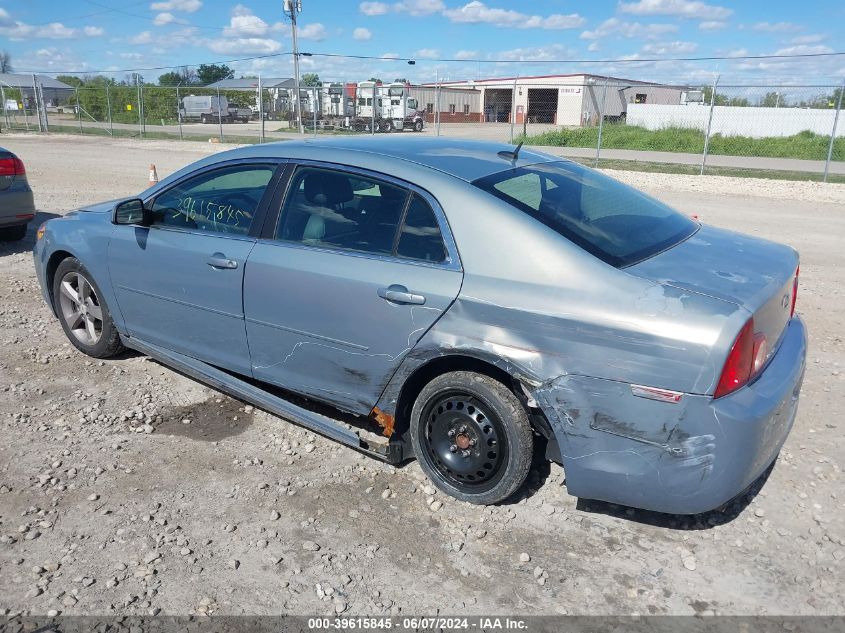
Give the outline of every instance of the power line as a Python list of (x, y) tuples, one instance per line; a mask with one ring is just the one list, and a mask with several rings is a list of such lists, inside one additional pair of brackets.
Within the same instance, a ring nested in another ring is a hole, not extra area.
[[(777, 59), (824, 58), (828, 57), (845, 56), (845, 52), (830, 52), (826, 53), (810, 53), (770, 55), (715, 56), (662, 58), (578, 59), (533, 60), (430, 58), (420, 59), (424, 62), (506, 64), (597, 64), (642, 63), (694, 61), (729, 61)], [(293, 54), (289, 51), (224, 60), (210, 61), (189, 64), (183, 63), (173, 65), (122, 69), (28, 70), (21, 72), (49, 74), (80, 74), (105, 73), (109, 74), (173, 69), (185, 66), (197, 66), (203, 64), (223, 64), (279, 57)], [(353, 55), (336, 53), (300, 52), (299, 56), (368, 60), (384, 62), (417, 62), (414, 57), (388, 57), (365, 55)]]
[[(785, 54), (729, 56), (677, 57), (673, 58), (628, 58), (606, 59), (539, 59), (535, 60), (523, 59), (431, 58), (423, 58), (426, 62), (506, 64), (557, 64), (626, 63), (667, 62), (694, 61), (719, 61), (806, 58), (844, 56), (845, 52)], [(303, 53), (301, 54), (317, 57), (329, 57), (389, 61), (417, 61), (412, 57), (388, 57), (361, 55), (352, 55), (332, 53)]]

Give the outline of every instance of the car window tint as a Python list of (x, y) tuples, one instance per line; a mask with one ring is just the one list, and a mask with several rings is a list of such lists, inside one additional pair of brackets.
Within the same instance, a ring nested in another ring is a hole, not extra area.
[(302, 167), (295, 173), (275, 235), (276, 239), (301, 243), (309, 245), (388, 255), (392, 254), (395, 237), (409, 193), (403, 188), (378, 180), (327, 169)]
[(477, 180), (473, 184), (519, 209), (604, 261), (615, 266), (625, 266), (644, 259), (676, 244), (694, 233), (698, 224), (664, 204), (607, 176), (571, 162), (550, 162), (500, 172)]
[(152, 209), (154, 225), (185, 228), (239, 235), (247, 235), (254, 219), (257, 208), (274, 171), (272, 165), (242, 165), (208, 172), (187, 180), (157, 196)]
[(432, 262), (443, 262), (446, 258), (446, 252), (437, 220), (432, 208), (421, 196), (414, 194), (408, 209), (401, 231), (397, 249), (397, 256)]

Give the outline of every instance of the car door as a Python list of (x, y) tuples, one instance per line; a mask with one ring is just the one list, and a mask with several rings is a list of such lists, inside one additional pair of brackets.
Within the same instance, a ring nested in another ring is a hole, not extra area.
[(279, 163), (246, 162), (211, 168), (185, 178), (146, 203), (152, 210), (152, 226), (116, 226), (109, 243), (109, 268), (119, 307), (130, 335), (142, 340), (214, 365), (249, 375), (251, 368), (243, 317), (242, 290), (245, 264), (256, 240), (266, 206), (265, 198), (270, 197)]
[(441, 209), (429, 194), (389, 178), (349, 169), (302, 163), (292, 175), (278, 222), (251, 252), (244, 281), (244, 309), (254, 377), (359, 414), (368, 414), (404, 356), (456, 299), (462, 280), (462, 270)]

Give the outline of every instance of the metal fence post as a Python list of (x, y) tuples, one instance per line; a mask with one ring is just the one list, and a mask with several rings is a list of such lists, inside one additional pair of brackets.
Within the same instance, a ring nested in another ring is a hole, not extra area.
[(833, 126), (825, 166), (823, 182), (827, 182), (830, 164), (835, 141), (838, 122), (842, 104), (843, 94), (845, 91), (845, 82), (840, 88), (840, 89), (837, 101), (836, 113), (835, 113)]
[(49, 123), (46, 103), (45, 103), (44, 99), (43, 90), (43, 83), (38, 86), (38, 92), (39, 98), (42, 108), (44, 120), (44, 132), (49, 132)]
[(222, 110), (220, 96), (220, 92), (219, 87), (216, 89), (217, 95), (218, 118), (219, 126), (219, 138), (220, 142), (224, 142), (224, 138), (222, 124)]
[(29, 120), (27, 111), (26, 106), (26, 101), (25, 94), (22, 87), (18, 85), (18, 89), (20, 93), (21, 99), (21, 103), (23, 108), (25, 124), (25, 128), (28, 133), (29, 130)]
[(36, 76), (33, 72), (32, 76), (33, 84), (33, 94), (35, 102), (36, 108), (36, 116), (37, 114), (39, 132), (44, 132), (42, 120), (42, 113), (37, 84)]
[(318, 104), (317, 95), (317, 87), (314, 87), (314, 97), (312, 102), (313, 120), (313, 125), (314, 127), (313, 134), (316, 139), (317, 133), (317, 102)]
[(258, 110), (260, 122), (260, 129), (259, 142), (264, 144), (265, 140), (265, 127), (264, 122), (263, 99), (261, 77), (259, 73), (258, 80)]
[(178, 123), (180, 141), (183, 140), (182, 118), (180, 108), (179, 87), (179, 83), (175, 88), (176, 98), (177, 104), (177, 125)]
[(139, 133), (139, 137), (143, 139), (143, 127), (141, 109), (141, 94), (140, 89), (139, 74), (135, 73), (136, 86), (138, 113)]
[(708, 123), (706, 132), (701, 166), (700, 175), (704, 175), (704, 174), (709, 146), (715, 102), (717, 86), (719, 78), (718, 74), (714, 80), (711, 94), (710, 113), (709, 111)]
[(373, 82), (373, 95), (371, 113), (371, 135), (375, 135), (375, 115), (377, 99), (377, 86), (376, 82)]
[(514, 140), (514, 127), (516, 115), (516, 103), (517, 83), (517, 79), (514, 79), (512, 91), (512, 104), (510, 118), (510, 143), (513, 144)]
[(600, 151), (602, 140), (604, 114), (606, 107), (606, 97), (609, 79), (606, 76), (603, 88), (602, 99), (599, 115), (599, 126), (596, 150), (595, 167), (598, 168), (600, 156)]
[(441, 103), (441, 85), (438, 79), (436, 87), (435, 104), (435, 130), (436, 136), (440, 136)]
[(81, 114), (82, 108), (79, 97), (79, 88), (78, 85), (75, 89), (76, 105), (77, 116), (80, 132), (82, 135), (84, 132), (81, 120)]
[(105, 87), (106, 91), (107, 112), (109, 127), (109, 131), (111, 136), (113, 137), (113, 126), (111, 105), (110, 94), (110, 88), (107, 82)]
[(7, 130), (10, 128), (9, 120), (5, 92), (2, 83), (0, 83), (0, 99), (2, 99), (4, 120)]

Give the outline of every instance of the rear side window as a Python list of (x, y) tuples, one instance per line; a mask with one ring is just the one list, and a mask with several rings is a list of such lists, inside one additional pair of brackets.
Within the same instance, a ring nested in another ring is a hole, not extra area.
[(519, 209), (605, 262), (618, 267), (629, 265), (645, 259), (682, 241), (694, 233), (699, 225), (657, 200), (602, 174), (570, 162), (551, 162), (499, 172), (475, 181), (474, 185)]
[(397, 255), (401, 257), (438, 263), (446, 260), (446, 253), (438, 223), (431, 207), (421, 196), (414, 194), (410, 203), (400, 234), (397, 249)]
[(264, 192), (274, 172), (274, 167), (266, 165), (240, 165), (204, 173), (184, 181), (157, 196), (152, 209), (153, 225), (241, 235), (248, 234)]
[(437, 219), (431, 207), (421, 196), (395, 184), (356, 174), (330, 169), (314, 167), (300, 167), (295, 173), (288, 191), (278, 226), (275, 233), (275, 239), (312, 246), (353, 251), (433, 262), (445, 262), (446, 252)]

